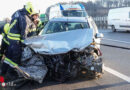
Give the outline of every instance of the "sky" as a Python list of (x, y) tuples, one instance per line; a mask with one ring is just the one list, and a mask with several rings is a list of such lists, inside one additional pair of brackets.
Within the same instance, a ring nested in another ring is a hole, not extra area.
[(17, 10), (23, 8), (23, 4), (24, 6), (28, 1), (29, 3), (29, 1), (33, 3), (34, 7), (35, 8), (37, 9), (35, 10), (40, 10), (40, 12), (44, 13), (46, 11), (47, 7), (50, 7), (48, 6), (53, 5), (60, 2), (64, 2), (79, 1), (84, 1), (82, 2), (92, 1), (90, 0), (0, 0), (0, 20), (1, 20), (7, 17), (10, 18), (11, 18), (11, 15)]

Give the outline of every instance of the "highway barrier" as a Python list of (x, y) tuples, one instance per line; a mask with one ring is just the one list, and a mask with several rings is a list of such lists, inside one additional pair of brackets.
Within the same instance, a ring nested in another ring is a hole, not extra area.
[(99, 29), (108, 29), (107, 18), (107, 16), (103, 16), (105, 17), (93, 17), (94, 20)]

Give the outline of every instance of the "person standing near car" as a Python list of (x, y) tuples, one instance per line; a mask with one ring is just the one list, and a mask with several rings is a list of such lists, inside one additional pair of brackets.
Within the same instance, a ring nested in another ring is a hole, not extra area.
[[(34, 12), (31, 17), (33, 22), (32, 26), (30, 28), (28, 35), (28, 37), (37, 36), (39, 33), (44, 27), (44, 26), (39, 18), (39, 12)], [(37, 9), (37, 11), (38, 11), (38, 10)]]
[[(5, 58), (5, 62), (9, 62), (11, 63), (12, 61), (19, 65), (21, 61), (22, 48), (22, 44), (27, 37), (27, 35), (29, 31), (29, 27), (31, 26), (32, 22), (31, 17), (30, 17), (34, 11), (34, 10), (33, 6), (31, 2), (28, 2), (24, 7), (23, 9), (18, 10), (12, 15), (12, 19), (10, 25), (10, 30), (7, 37), (8, 37), (9, 42), (10, 44), (8, 48), (8, 50), (5, 56), (6, 56)], [(12, 76), (16, 76), (17, 74), (14, 70), (14, 69), (10, 67), (9, 70), (9, 74)]]
[(4, 53), (5, 52), (7, 47), (8, 47), (9, 43), (7, 39), (7, 35), (9, 30), (9, 23), (5, 24), (1, 29), (2, 33), (2, 38), (3, 36), (1, 44), (0, 57), (0, 62), (2, 58)]
[[(0, 61), (2, 64), (2, 59), (6, 52), (9, 45), (9, 42), (7, 38), (7, 35), (10, 28), (8, 27), (10, 26), (8, 22), (7, 24), (6, 24), (1, 28), (2, 36), (3, 36), (1, 44), (0, 57)], [(2, 66), (1, 70), (1, 74), (2, 76), (5, 75), (6, 69), (6, 67), (7, 65), (3, 63)]]
[(28, 37), (36, 36), (37, 34), (37, 26), (39, 22), (39, 12), (33, 12), (31, 16), (31, 18), (33, 22), (29, 30), (29, 32), (27, 36)]

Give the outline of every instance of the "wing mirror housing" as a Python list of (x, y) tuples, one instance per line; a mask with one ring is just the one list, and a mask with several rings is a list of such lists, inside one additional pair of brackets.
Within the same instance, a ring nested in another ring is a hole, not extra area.
[(105, 36), (101, 33), (97, 33), (96, 36), (96, 38), (103, 38)]

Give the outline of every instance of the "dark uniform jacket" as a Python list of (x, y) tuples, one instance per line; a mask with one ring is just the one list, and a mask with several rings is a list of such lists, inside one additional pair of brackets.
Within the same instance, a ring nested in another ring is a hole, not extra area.
[(23, 8), (23, 9), (17, 11), (12, 15), (12, 19), (10, 25), (10, 29), (8, 37), (9, 36), (8, 38), (10, 39), (14, 39), (15, 40), (16, 39), (17, 40), (21, 39), (19, 40), (25, 40), (23, 39), (27, 38), (27, 34), (28, 34), (33, 22), (32, 21), (27, 11)]

